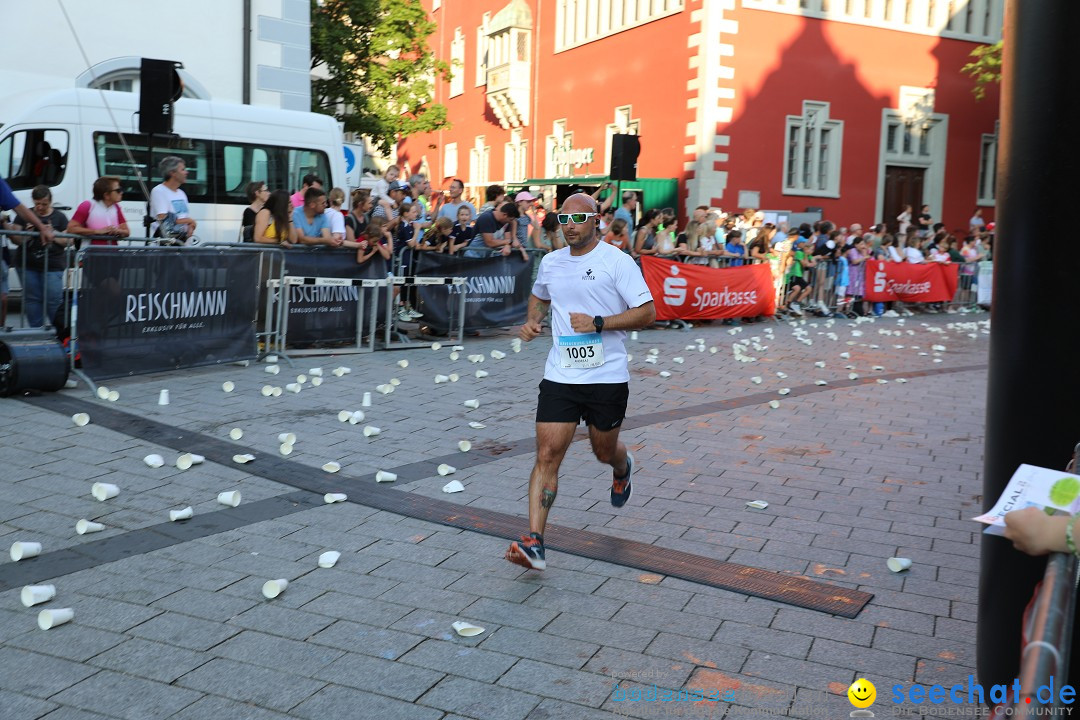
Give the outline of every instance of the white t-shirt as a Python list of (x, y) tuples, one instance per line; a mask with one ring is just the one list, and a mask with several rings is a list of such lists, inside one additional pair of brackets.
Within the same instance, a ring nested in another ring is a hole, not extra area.
[[(190, 212), (187, 195), (182, 189), (173, 190), (160, 183), (151, 190), (151, 214), (155, 218), (159, 215), (171, 212), (175, 214), (177, 219), (190, 218)], [(155, 233), (159, 223), (155, 221), (151, 227), (151, 234)]]
[(532, 292), (537, 297), (550, 303), (553, 343), (546, 362), (544, 378), (550, 381), (569, 384), (628, 383), (629, 377), (623, 340), (627, 333), (617, 330), (605, 330), (601, 335), (605, 364), (594, 368), (562, 368), (557, 341), (557, 337), (580, 335), (570, 327), (570, 312), (608, 317), (652, 301), (652, 296), (639, 268), (630, 256), (607, 243), (599, 242), (589, 253), (579, 256), (572, 256), (568, 247), (546, 254), (542, 260)]
[(345, 217), (341, 211), (332, 207), (328, 207), (324, 213), (329, 220), (330, 230), (332, 235), (339, 235), (344, 239), (345, 233)]
[(915, 247), (905, 246), (904, 251), (906, 260), (910, 263), (923, 263), (925, 259), (922, 251)]

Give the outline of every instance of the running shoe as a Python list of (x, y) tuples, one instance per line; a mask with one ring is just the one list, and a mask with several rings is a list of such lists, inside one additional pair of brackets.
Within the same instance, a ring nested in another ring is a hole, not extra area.
[(546, 564), (544, 546), (540, 539), (532, 535), (523, 535), (520, 541), (512, 541), (505, 555), (506, 559), (511, 562), (533, 570), (545, 570)]
[(611, 505), (618, 508), (624, 506), (626, 502), (630, 499), (632, 492), (631, 475), (633, 471), (633, 460), (632, 455), (628, 452), (626, 457), (627, 467), (626, 475), (621, 478), (615, 476), (613, 470), (613, 479), (610, 494), (610, 499)]
[(397, 314), (397, 319), (401, 322), (411, 323), (415, 320), (408, 313), (406, 310), (402, 309)]
[(415, 319), (423, 318), (424, 314), (423, 313), (411, 308), (405, 311)]

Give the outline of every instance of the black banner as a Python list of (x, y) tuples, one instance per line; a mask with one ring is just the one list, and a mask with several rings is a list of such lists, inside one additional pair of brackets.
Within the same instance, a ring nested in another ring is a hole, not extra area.
[[(427, 252), (417, 254), (416, 276), (465, 277), (467, 282), (466, 306), (464, 327), (467, 331), (521, 324), (526, 317), (529, 297), (531, 293), (534, 261), (532, 257), (525, 261), (516, 252), (507, 257), (469, 258)], [(420, 310), (425, 315), (422, 322), (440, 331), (456, 329), (456, 315), (460, 300), (460, 286), (421, 285), (417, 288), (420, 299)], [(451, 328), (450, 316), (455, 318)]]
[(259, 294), (259, 256), (254, 253), (192, 248), (164, 248), (149, 250), (97, 247), (88, 249), (83, 256), (77, 320), (78, 344), (83, 371), (93, 379), (99, 379), (256, 358), (256, 307)]
[[(378, 300), (377, 322), (384, 320), (386, 288), (365, 289), (358, 287), (344, 286), (294, 285), (289, 287), (289, 309), (286, 340), (289, 346), (352, 343), (356, 337), (358, 292), (365, 291), (364, 333), (370, 332), (367, 319), (372, 296)], [(356, 250), (319, 249), (296, 249), (285, 251), (286, 276), (363, 279), (384, 279), (387, 274), (387, 262), (378, 254), (362, 265), (356, 265)]]

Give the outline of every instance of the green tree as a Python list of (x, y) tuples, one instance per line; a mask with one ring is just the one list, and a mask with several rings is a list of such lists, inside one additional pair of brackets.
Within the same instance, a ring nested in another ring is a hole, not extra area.
[(428, 39), (437, 27), (428, 18), (419, 0), (311, 0), (311, 68), (324, 63), (329, 77), (312, 79), (312, 111), (332, 115), (343, 122), (346, 130), (366, 136), (383, 152), (389, 153), (401, 137), (448, 127), (446, 107), (432, 103), (435, 82), (440, 78), (449, 79), (450, 66), (435, 58), (428, 45)]
[(985, 97), (987, 85), (1000, 83), (1001, 75), (1003, 42), (999, 41), (991, 45), (980, 45), (970, 52), (971, 61), (963, 66), (962, 71), (972, 77), (976, 83), (972, 91), (978, 101)]

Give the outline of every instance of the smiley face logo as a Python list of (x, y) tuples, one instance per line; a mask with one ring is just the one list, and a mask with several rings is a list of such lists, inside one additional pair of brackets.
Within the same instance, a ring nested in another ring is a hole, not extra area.
[(864, 709), (873, 704), (876, 698), (876, 689), (874, 685), (864, 678), (858, 678), (848, 689), (847, 694), (852, 705), (857, 708)]

